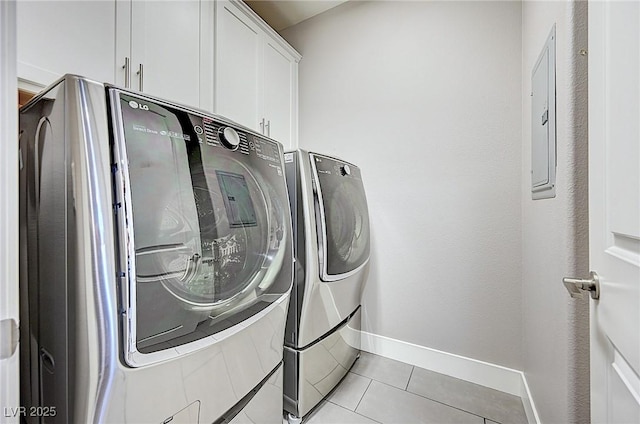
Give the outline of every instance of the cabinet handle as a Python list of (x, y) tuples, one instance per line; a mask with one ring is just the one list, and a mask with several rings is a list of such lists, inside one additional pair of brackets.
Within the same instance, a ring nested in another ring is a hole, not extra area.
[(269, 138), (270, 136), (270, 120), (267, 120), (267, 122), (265, 126), (266, 128), (266, 134)]
[(139, 71), (138, 69), (137, 74), (139, 77), (139, 91), (142, 92), (143, 90), (143, 84), (144, 74), (143, 65), (141, 62), (139, 65)]
[(260, 133), (264, 134), (265, 132), (265, 120), (263, 117), (260, 123), (259, 122), (260, 128)]
[(130, 61), (129, 57), (125, 57), (125, 62), (123, 66), (122, 65), (122, 70), (123, 68), (125, 73), (125, 77), (124, 84), (125, 88), (129, 88), (130, 84)]

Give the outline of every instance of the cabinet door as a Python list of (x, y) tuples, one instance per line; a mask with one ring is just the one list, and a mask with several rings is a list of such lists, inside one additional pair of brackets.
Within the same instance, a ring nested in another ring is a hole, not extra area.
[(226, 2), (219, 2), (217, 6), (216, 23), (216, 75), (215, 90), (216, 112), (252, 129), (262, 131), (260, 123), (261, 119), (259, 99), (260, 98), (258, 73), (260, 68), (261, 42), (261, 30), (252, 22), (233, 4)]
[(102, 82), (115, 82), (115, 2), (98, 0), (89, 2), (73, 1), (17, 1), (17, 41), (18, 77), (26, 81), (45, 86), (67, 73), (77, 74)]
[(116, 15), (115, 32), (115, 84), (121, 87), (130, 88), (131, 84), (130, 79), (131, 73), (129, 68), (132, 66), (130, 59), (131, 59), (131, 11), (132, 5), (131, 0), (115, 0), (115, 9)]
[(267, 120), (267, 135), (283, 144), (286, 149), (291, 149), (293, 139), (292, 135), (294, 120), (294, 101), (295, 61), (283, 51), (279, 46), (267, 40), (264, 49), (264, 115)]
[(179, 1), (133, 1), (131, 12), (131, 88), (169, 100), (197, 107), (200, 103), (200, 0), (181, 0)]

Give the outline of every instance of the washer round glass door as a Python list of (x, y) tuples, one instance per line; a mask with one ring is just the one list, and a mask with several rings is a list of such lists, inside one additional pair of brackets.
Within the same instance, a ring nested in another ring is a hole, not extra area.
[(240, 130), (240, 150), (232, 150), (222, 145), (217, 137), (218, 130), (226, 124), (166, 105), (120, 94), (128, 170), (133, 225), (135, 284), (131, 291), (134, 295), (136, 320), (135, 333), (137, 351), (148, 353), (191, 342), (231, 326), (267, 306), (273, 294), (285, 294), (290, 284), (290, 244), (288, 203), (279, 147), (276, 143)]
[(319, 238), (322, 250), (320, 259), (321, 271), (321, 278), (326, 281), (333, 281), (344, 278), (356, 272), (365, 265), (369, 258), (370, 248), (369, 220), (367, 203), (361, 176), (360, 169), (353, 165), (330, 157), (314, 154), (310, 154), (314, 178), (317, 182), (317, 209), (316, 220), (319, 227)]

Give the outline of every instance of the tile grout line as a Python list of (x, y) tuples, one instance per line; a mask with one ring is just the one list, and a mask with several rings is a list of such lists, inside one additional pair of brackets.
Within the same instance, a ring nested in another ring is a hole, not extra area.
[(373, 380), (374, 379), (370, 379), (369, 383), (368, 383), (367, 387), (360, 398), (355, 408), (354, 407), (354, 411), (355, 413), (365, 395), (369, 388)]
[[(365, 415), (355, 411), (356, 410), (351, 411), (350, 409), (343, 406), (335, 403), (331, 401), (326, 401), (329, 403), (331, 403), (336, 406), (340, 408), (358, 415), (372, 421), (376, 423), (383, 424), (383, 423)], [(359, 407), (359, 402), (358, 405)]]
[[(458, 410), (485, 419), (485, 424), (489, 424), (486, 421), (489, 421), (493, 423), (499, 424), (503, 424), (503, 422), (496, 419), (486, 417), (476, 412), (473, 412), (463, 408), (463, 407), (453, 405), (427, 396), (413, 391), (409, 391), (407, 385), (407, 392), (423, 398)], [(395, 387), (388, 384), (386, 384), (391, 387)], [(382, 383), (385, 384), (387, 383)]]
[(355, 411), (353, 412), (358, 415), (374, 422), (380, 424), (384, 424), (372, 418)]
[[(370, 379), (369, 385), (367, 387), (356, 407), (357, 410), (364, 396), (369, 389), (373, 380), (395, 389), (401, 390), (419, 397), (451, 408), (483, 419), (484, 424), (488, 424), (489, 419), (490, 420), (499, 424), (499, 422), (478, 414), (477, 412), (472, 412), (457, 406), (451, 405), (442, 401), (437, 400), (421, 394), (408, 390), (408, 386), (415, 371), (416, 366), (402, 362), (403, 361), (392, 360), (392, 361), (411, 366), (412, 368), (409, 378), (404, 390), (401, 388), (385, 382), (378, 380), (373, 377), (350, 370), (352, 373), (362, 377)], [(379, 355), (371, 354), (375, 357)], [(366, 416), (359, 413), (359, 415)]]
[(398, 390), (405, 391), (405, 392), (419, 397), (439, 404), (465, 413), (471, 415), (481, 418), (484, 420), (488, 419), (483, 416), (476, 413), (465, 410), (455, 406), (450, 405), (441, 401), (436, 400), (410, 391), (403, 390), (395, 386), (382, 382), (378, 381), (379, 383)]
[(404, 390), (407, 391), (408, 391), (408, 387), (412, 377), (413, 373), (415, 369), (415, 366), (412, 366), (411, 372), (408, 380)]

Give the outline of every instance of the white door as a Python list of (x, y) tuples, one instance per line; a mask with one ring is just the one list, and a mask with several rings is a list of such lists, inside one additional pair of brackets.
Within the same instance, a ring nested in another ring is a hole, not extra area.
[(640, 423), (640, 88), (640, 1), (620, 2), (589, 2), (589, 129), (590, 267), (600, 275), (600, 300), (591, 300), (591, 402), (593, 423)]

